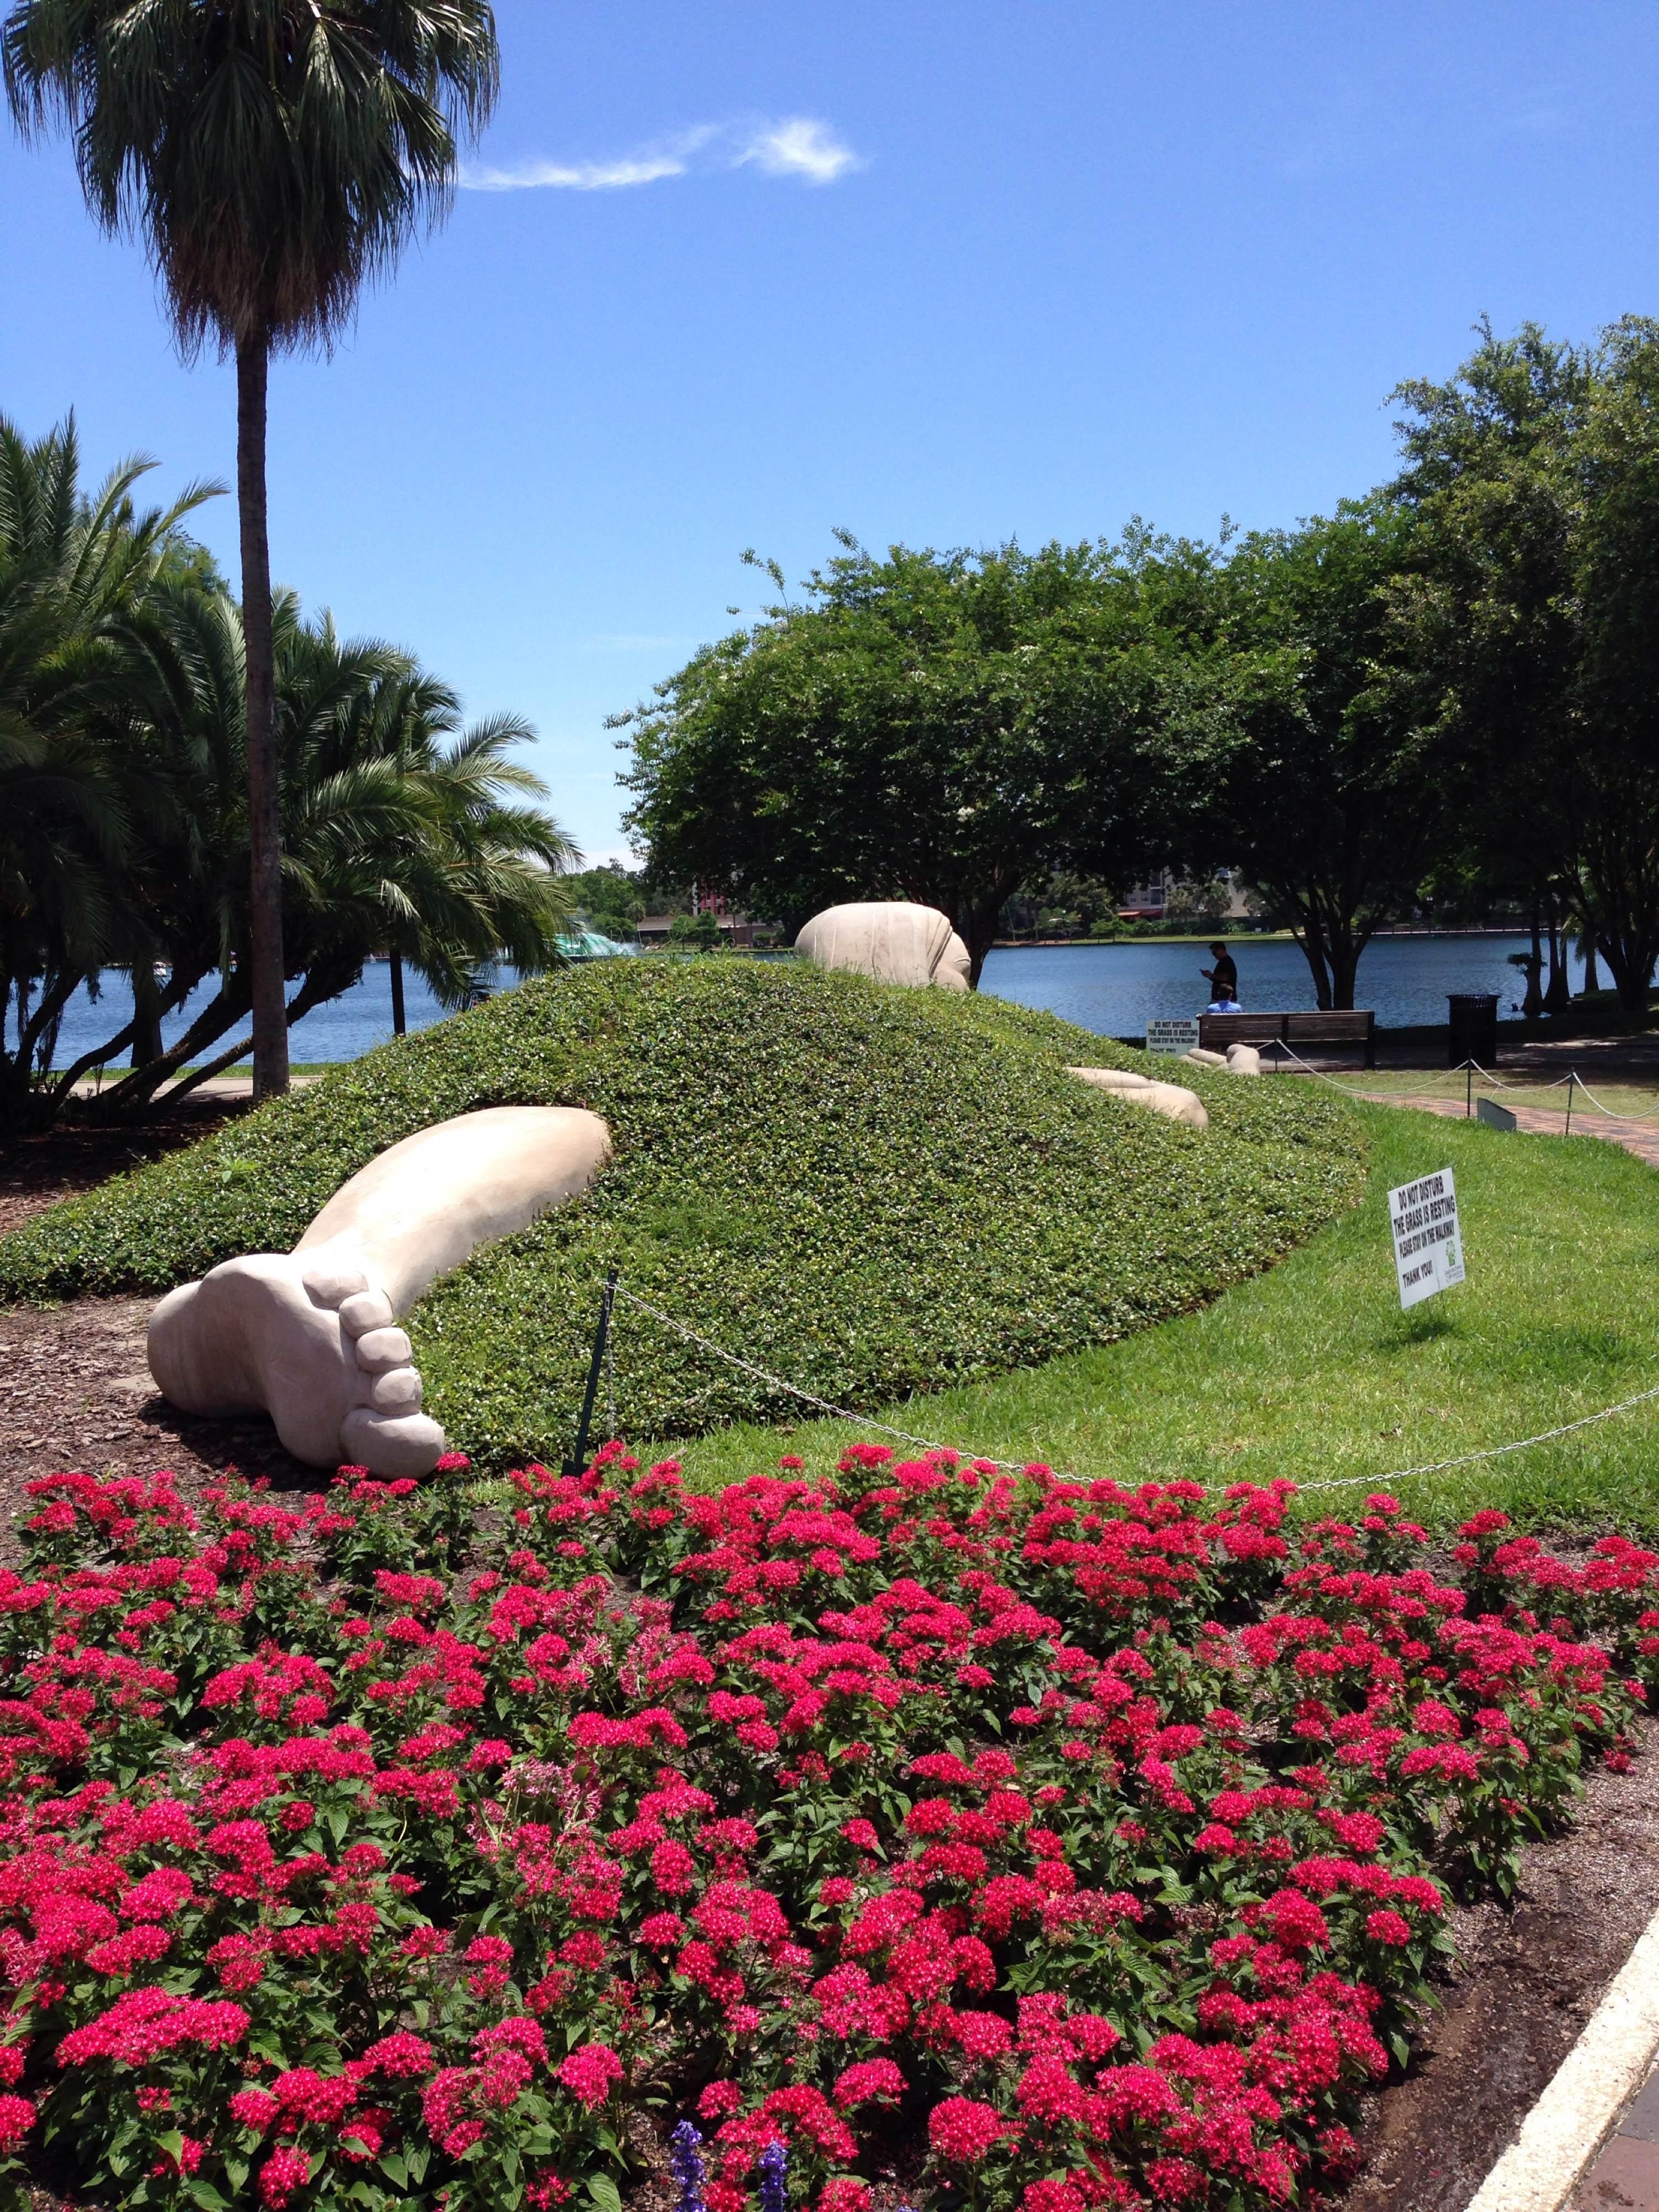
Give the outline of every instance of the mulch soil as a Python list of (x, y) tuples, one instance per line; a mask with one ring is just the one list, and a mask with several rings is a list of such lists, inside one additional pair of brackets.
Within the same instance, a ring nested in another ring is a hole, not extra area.
[[(147, 1474), (170, 1467), (186, 1494), (232, 1464), (282, 1487), (317, 1486), (318, 1474), (282, 1449), (268, 1421), (204, 1421), (179, 1413), (158, 1395), (147, 1370), (143, 1335), (153, 1298), (118, 1297), (81, 1299), (64, 1306), (0, 1310), (0, 1554), (10, 1555), (9, 1516), (25, 1503), (22, 1485), (37, 1477), (70, 1469), (104, 1474)], [(60, 1200), (94, 1187), (112, 1175), (210, 1135), (245, 1107), (200, 1100), (157, 1125), (118, 1129), (64, 1124), (46, 1135), (12, 1144), (0, 1152), (0, 1235)]]
[[(1407, 2077), (1367, 2100), (1359, 2133), (1366, 2166), (1343, 2200), (1345, 2212), (1461, 2212), (1574, 2042), (1659, 1902), (1659, 1723), (1647, 1723), (1627, 1773), (1594, 1772), (1576, 1826), (1568, 1835), (1526, 1847), (1521, 1891), (1511, 1910), (1486, 1902), (1459, 1911), (1453, 1923), (1461, 1963), (1423, 2031)], [(156, 1395), (145, 1364), (143, 1338), (151, 1298), (98, 1297), (57, 1308), (0, 1310), (0, 1556), (16, 1556), (9, 1526), (29, 1480), (66, 1469), (139, 1474), (171, 1468), (186, 1497), (232, 1465), (283, 1488), (319, 1486), (319, 1476), (283, 1451), (267, 1422), (197, 1420), (179, 1413)], [(225, 1106), (208, 1101), (185, 1123), (133, 1131), (67, 1130), (14, 1147), (0, 1160), (0, 1231), (112, 1173), (204, 1135), (225, 1119)]]
[(9, 1141), (0, 1146), (0, 1235), (13, 1231), (31, 1217), (66, 1199), (81, 1194), (117, 1174), (153, 1160), (215, 1133), (228, 1119), (248, 1109), (240, 1103), (212, 1098), (185, 1101), (164, 1121), (151, 1124), (113, 1127), (66, 1119), (46, 1133)]
[(1369, 2099), (1358, 2135), (1366, 2166), (1343, 2200), (1344, 2212), (1462, 2212), (1568, 2052), (1659, 1904), (1659, 1725), (1649, 1721), (1628, 1773), (1592, 1772), (1577, 1824), (1570, 1833), (1524, 1849), (1521, 1893), (1510, 1911), (1488, 1902), (1460, 1910), (1451, 1923), (1461, 1960), (1437, 2011), (1424, 2025), (1407, 2078)]

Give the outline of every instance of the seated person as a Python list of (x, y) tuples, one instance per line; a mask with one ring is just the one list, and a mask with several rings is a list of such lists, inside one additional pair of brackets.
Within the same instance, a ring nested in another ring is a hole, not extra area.
[(1234, 999), (1230, 996), (1220, 996), (1203, 1010), (1209, 1014), (1233, 1014), (1243, 1012), (1242, 1006)]

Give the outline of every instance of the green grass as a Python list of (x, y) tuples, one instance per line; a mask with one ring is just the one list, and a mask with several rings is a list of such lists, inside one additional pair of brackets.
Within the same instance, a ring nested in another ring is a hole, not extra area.
[[(1591, 1413), (1659, 1381), (1659, 1175), (1612, 1144), (1516, 1135), (1382, 1106), (1357, 1106), (1373, 1148), (1365, 1200), (1267, 1274), (1237, 1286), (1206, 1309), (1123, 1341), (884, 1411), (893, 1425), (1003, 1460), (1030, 1460), (1119, 1480), (1380, 1480), (1392, 1471), (1511, 1441)], [(1568, 1438), (1455, 1474), (1401, 1485), (1414, 1512), (1443, 1528), (1482, 1504), (1498, 1504), (1533, 1526), (1659, 1530), (1659, 1401)], [(1469, 1279), (1412, 1311), (1400, 1312), (1386, 1217), (1385, 1190), (1449, 1163), (1455, 1170)], [(821, 1468), (866, 1426), (817, 1423), (787, 1431), (738, 1429), (699, 1441), (682, 1454), (693, 1484), (712, 1488), (793, 1451)], [(1334, 1492), (1328, 1510), (1352, 1512), (1364, 1492)], [(629, 1316), (627, 1333), (651, 1326)]]
[[(287, 1250), (345, 1178), (401, 1136), (477, 1107), (520, 1103), (590, 1106), (611, 1125), (616, 1155), (590, 1194), (476, 1256), (422, 1302), (408, 1320), (432, 1411), (483, 1469), (561, 1455), (571, 1447), (599, 1288), (606, 1269), (770, 1370), (852, 1407), (1052, 1359), (1189, 1310), (1287, 1252), (1358, 1194), (1363, 1145), (1349, 1108), (1332, 1095), (1181, 1069), (1209, 1103), (1212, 1127), (1200, 1134), (1077, 1083), (1067, 1061), (1163, 1066), (1054, 1019), (988, 997), (898, 989), (797, 963), (667, 960), (599, 963), (519, 988), (244, 1116), (210, 1139), (55, 1208), (0, 1242), (0, 1298), (166, 1287), (246, 1250)], [(633, 1437), (670, 1438), (787, 1412), (789, 1399), (672, 1336), (631, 1334), (617, 1349), (618, 1416)]]

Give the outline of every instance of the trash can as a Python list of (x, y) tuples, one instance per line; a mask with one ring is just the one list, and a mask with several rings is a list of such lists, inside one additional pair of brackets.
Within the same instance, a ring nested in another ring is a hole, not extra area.
[(1498, 1053), (1497, 1021), (1499, 994), (1448, 994), (1449, 1013), (1448, 1066), (1455, 1068), (1472, 1060), (1488, 1070), (1495, 1066)]

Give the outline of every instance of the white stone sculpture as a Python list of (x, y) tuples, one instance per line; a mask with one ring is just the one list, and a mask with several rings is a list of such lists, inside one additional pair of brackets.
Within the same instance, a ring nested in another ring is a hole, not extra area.
[(1263, 1073), (1259, 1048), (1244, 1042), (1235, 1042), (1227, 1047), (1225, 1062), (1229, 1073), (1240, 1077), (1259, 1077)]
[(386, 1477), (428, 1473), (446, 1447), (441, 1427), (421, 1411), (422, 1386), (405, 1333), (394, 1325), (432, 1283), (483, 1245), (523, 1229), (544, 1211), (587, 1188), (610, 1154), (609, 1130), (601, 1117), (577, 1108), (500, 1107), (469, 1113), (419, 1132), (386, 1150), (335, 1194), (289, 1255), (259, 1254), (233, 1260), (167, 1294), (150, 1316), (147, 1350), (151, 1373), (163, 1395), (183, 1411), (208, 1417), (268, 1412), (285, 1447), (298, 1459), (321, 1468), (355, 1463)]
[(932, 985), (951, 990), (968, 990), (971, 964), (967, 949), (945, 915), (930, 907), (903, 902), (861, 902), (835, 906), (817, 915), (802, 928), (795, 941), (796, 951), (822, 967), (853, 970), (885, 981), (915, 987)]
[(1218, 1071), (1225, 1068), (1229, 1063), (1224, 1054), (1198, 1047), (1194, 1047), (1180, 1056), (1188, 1063)]
[(1209, 1115), (1195, 1093), (1181, 1086), (1156, 1081), (1124, 1070), (1073, 1066), (1066, 1071), (1087, 1084), (1160, 1114), (1175, 1121), (1200, 1130), (1209, 1127)]

